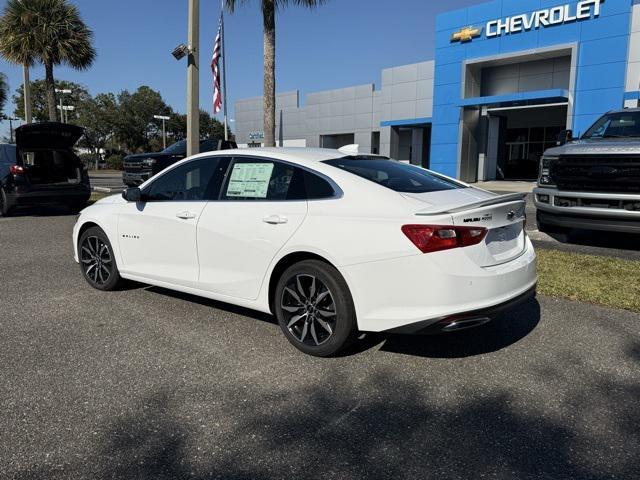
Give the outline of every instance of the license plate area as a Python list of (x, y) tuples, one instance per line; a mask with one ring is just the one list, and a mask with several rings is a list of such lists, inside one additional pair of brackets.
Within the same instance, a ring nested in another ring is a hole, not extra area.
[(488, 251), (496, 263), (507, 261), (521, 253), (524, 248), (523, 222), (518, 222), (513, 224), (491, 229), (487, 234), (485, 241)]

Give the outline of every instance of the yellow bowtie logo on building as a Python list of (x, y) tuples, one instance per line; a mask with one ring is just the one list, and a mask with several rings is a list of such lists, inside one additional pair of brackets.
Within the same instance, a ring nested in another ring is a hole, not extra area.
[(477, 37), (481, 36), (482, 29), (475, 27), (466, 27), (452, 35), (451, 40), (453, 42), (468, 42)]

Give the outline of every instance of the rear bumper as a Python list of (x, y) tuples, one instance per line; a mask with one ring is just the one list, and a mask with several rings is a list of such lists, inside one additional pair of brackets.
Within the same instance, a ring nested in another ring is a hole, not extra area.
[(42, 205), (81, 205), (89, 200), (91, 193), (89, 186), (84, 186), (58, 190), (42, 189), (34, 189), (23, 191), (19, 191), (7, 192), (7, 202), (10, 207), (35, 206)]
[(449, 327), (460, 325), (454, 330), (460, 330), (467, 327), (464, 325), (474, 326), (483, 324), (516, 307), (536, 297), (536, 284), (523, 293), (504, 302), (487, 308), (479, 309), (461, 313), (443, 318), (436, 321), (430, 320), (407, 325), (389, 330), (388, 333), (418, 334), (439, 333), (449, 331), (455, 331)]
[[(533, 194), (539, 222), (558, 227), (599, 230), (634, 233), (640, 233), (640, 210), (629, 210), (622, 208), (613, 208), (612, 204), (619, 202), (627, 206), (640, 205), (640, 195), (634, 194), (601, 193), (585, 192), (567, 192), (552, 188), (535, 188)], [(559, 206), (557, 199), (570, 199), (575, 206)], [(606, 207), (600, 208), (592, 206), (581, 206), (586, 202), (592, 203), (601, 201)], [(541, 201), (542, 197), (547, 201)]]
[(443, 320), (454, 317), (467, 318), (480, 312), (486, 312), (513, 301), (535, 289), (537, 280), (536, 269), (536, 255), (530, 240), (526, 237), (525, 248), (520, 256), (503, 264), (487, 267), (481, 267), (471, 260), (471, 252), (465, 252), (466, 248), (399, 258), (391, 260), (354, 265), (342, 269), (349, 284), (356, 308), (359, 329), (363, 331), (420, 331)]

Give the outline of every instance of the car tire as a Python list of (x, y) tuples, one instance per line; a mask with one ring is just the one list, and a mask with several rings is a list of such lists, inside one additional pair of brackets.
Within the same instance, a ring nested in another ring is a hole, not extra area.
[(0, 217), (7, 217), (11, 216), (13, 212), (13, 208), (8, 206), (7, 197), (5, 192), (4, 189), (0, 188)]
[(343, 277), (333, 266), (318, 260), (305, 260), (290, 266), (280, 277), (277, 284), (273, 303), (276, 316), (282, 330), (289, 342), (301, 351), (313, 356), (326, 357), (334, 355), (351, 344), (358, 334), (355, 307), (348, 287)]
[(97, 227), (91, 227), (82, 234), (78, 242), (78, 255), (81, 271), (86, 281), (94, 288), (104, 291), (112, 291), (117, 289), (123, 284), (123, 279), (120, 277), (112, 247), (107, 236), (101, 228)]

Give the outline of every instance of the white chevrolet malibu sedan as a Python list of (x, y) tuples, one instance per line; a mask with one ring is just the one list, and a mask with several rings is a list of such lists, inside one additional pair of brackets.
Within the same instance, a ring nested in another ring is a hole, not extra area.
[(360, 332), (448, 332), (486, 323), (499, 312), (535, 295), (536, 277), (535, 252), (525, 232), (525, 204), (523, 195), (496, 195), (433, 172), (390, 159), (343, 150), (277, 148), (210, 152), (187, 158), (135, 188), (99, 201), (82, 211), (73, 230), (75, 257), (88, 284), (100, 290), (114, 290), (124, 278), (275, 314), (287, 339), (302, 352), (327, 357), (346, 347)]

